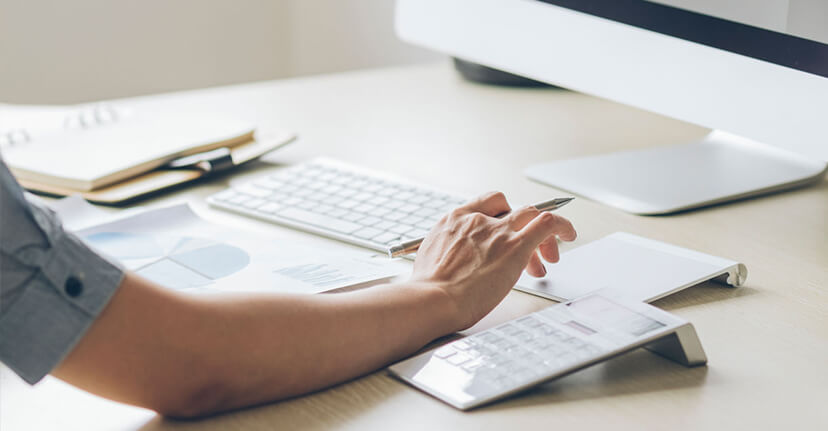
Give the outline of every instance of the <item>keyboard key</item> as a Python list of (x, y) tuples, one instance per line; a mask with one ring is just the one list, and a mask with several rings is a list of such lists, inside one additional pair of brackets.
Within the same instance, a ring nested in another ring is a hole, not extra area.
[(366, 227), (353, 233), (353, 235), (359, 238), (366, 239), (370, 239), (384, 232), (377, 229), (370, 227)]
[(313, 209), (319, 205), (315, 202), (306, 200), (297, 204), (296, 203), (296, 207), (307, 210), (309, 210)]
[(418, 205), (409, 203), (402, 206), (398, 208), (398, 212), (410, 213), (414, 212), (422, 208)]
[(384, 216), (383, 215), (383, 219), (391, 221), (398, 221), (408, 216), (406, 213), (394, 212), (389, 213)]
[(423, 207), (411, 213), (413, 215), (425, 218), (429, 217), (433, 215), (437, 214), (437, 210), (430, 208)]
[(330, 200), (332, 196), (326, 193), (320, 192), (314, 192), (307, 195), (305, 199), (311, 200), (322, 203), (329, 204), (330, 204)]
[(344, 219), (343, 220), (351, 222), (356, 222), (366, 217), (364, 214), (353, 212), (349, 212), (340, 218)]
[[(372, 216), (368, 216), (363, 218), (359, 220), (359, 223), (366, 226), (370, 226), (375, 227), (372, 225), (374, 225), (381, 221), (381, 219), (377, 217)], [(379, 230), (381, 229), (376, 229)]]
[(392, 199), (382, 205), (386, 208), (394, 210), (406, 205), (405, 201), (398, 200), (396, 199)]
[(349, 211), (345, 209), (334, 207), (333, 209), (328, 212), (327, 213), (328, 216), (336, 218), (340, 218), (344, 216), (349, 213)]
[(273, 202), (281, 202), (289, 198), (289, 196), (285, 194), (277, 192), (275, 192), (265, 199), (267, 199)]
[[(347, 240), (341, 235), (350, 236), (353, 243), (381, 251), (396, 243), (425, 235), (445, 212), (442, 207), (452, 205), (458, 198), (436, 191), (386, 179), (372, 174), (363, 173), (355, 169), (322, 161), (315, 161), (281, 170), (272, 174), (257, 178), (245, 184), (240, 184), (211, 196), (210, 202), (220, 207), (232, 209), (243, 214), (258, 215), (266, 214), (276, 223), (283, 222), (289, 225), (305, 225), (330, 231), (328, 235)], [(358, 230), (361, 236), (354, 235)]]
[(408, 199), (408, 201), (414, 204), (421, 205), (427, 202), (431, 199), (431, 197), (427, 195), (416, 195)]
[(361, 192), (350, 198), (356, 201), (364, 201), (373, 197), (374, 196), (370, 193), (365, 192)]
[(409, 225), (414, 226), (415, 226), (420, 222), (424, 220), (420, 217), (414, 216), (409, 216), (399, 220), (400, 223)]
[(282, 206), (272, 202), (270, 202), (256, 209), (260, 212), (271, 214), (275, 213), (276, 212), (282, 208)]
[(388, 232), (384, 232), (370, 239), (373, 241), (380, 244), (387, 244), (399, 242), (400, 238), (400, 235)]
[(328, 193), (326, 194), (334, 195), (338, 193), (343, 190), (343, 187), (335, 184), (331, 184), (319, 190), (321, 192)]
[(296, 208), (286, 208), (278, 213), (278, 215), (289, 219), (338, 232), (345, 234), (351, 234), (364, 227), (351, 222), (330, 217), (314, 213), (309, 211)]
[(243, 206), (250, 209), (256, 209), (261, 206), (267, 203), (268, 202), (262, 199), (255, 198), (247, 201), (243, 203)]
[(430, 220), (424, 219), (419, 222), (415, 224), (415, 227), (422, 229), (430, 230), (434, 225), (434, 223)]
[(415, 194), (410, 191), (405, 191), (398, 193), (395, 197), (396, 199), (406, 201), (411, 198), (415, 196)]
[(395, 187), (391, 186), (387, 186), (375, 193), (379, 196), (385, 197), (389, 197), (397, 194), (400, 190)]
[(383, 188), (383, 184), (379, 183), (373, 183), (363, 187), (363, 190), (373, 195), (378, 191)]
[(413, 239), (421, 237), (423, 237), (428, 234), (428, 230), (415, 228), (415, 229), (404, 234), (404, 239), (408, 238), (409, 239)]
[(380, 207), (372, 211), (372, 215), (376, 216), (377, 217), (381, 217), (381, 218), (391, 213), (393, 211), (384, 207)]
[(373, 226), (379, 229), (385, 231), (389, 230), (389, 229), (397, 224), (393, 222), (385, 220), (382, 220), (377, 223)]
[(374, 197), (366, 201), (366, 203), (377, 206), (380, 206), (390, 201), (390, 199), (386, 197), (380, 196), (374, 196)]
[(446, 202), (444, 200), (434, 199), (436, 200), (432, 200), (426, 201), (423, 205), (424, 207), (431, 208), (442, 208), (446, 206)]
[(390, 232), (396, 233), (401, 235), (413, 230), (413, 227), (403, 224), (396, 224), (395, 226), (387, 230)]
[(314, 211), (321, 214), (327, 214), (334, 210), (336, 208), (332, 206), (325, 204), (321, 204), (316, 207)]
[(353, 208), (354, 211), (369, 214), (371, 214), (373, 210), (375, 210), (377, 207), (373, 205), (363, 203)]

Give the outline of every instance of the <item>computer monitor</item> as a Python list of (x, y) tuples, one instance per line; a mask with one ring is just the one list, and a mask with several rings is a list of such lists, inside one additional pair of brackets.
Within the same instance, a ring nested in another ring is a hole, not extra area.
[(656, 148), (544, 163), (526, 169), (532, 179), (639, 214), (665, 214), (812, 183), (824, 179), (828, 157), (828, 2), (821, 0), (397, 0), (396, 29), (402, 39), (490, 67), (634, 106), (713, 129), (706, 139), (690, 143), (669, 143)]

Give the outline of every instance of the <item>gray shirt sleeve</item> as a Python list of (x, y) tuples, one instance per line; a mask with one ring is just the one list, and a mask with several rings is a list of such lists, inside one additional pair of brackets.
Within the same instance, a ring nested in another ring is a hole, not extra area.
[(74, 235), (64, 231), (55, 214), (50, 210), (27, 200), (6, 166), (0, 158), (0, 360), (30, 384), (34, 384), (56, 367), (78, 342), (106, 305), (120, 284), (123, 277), (123, 270), (91, 250)]

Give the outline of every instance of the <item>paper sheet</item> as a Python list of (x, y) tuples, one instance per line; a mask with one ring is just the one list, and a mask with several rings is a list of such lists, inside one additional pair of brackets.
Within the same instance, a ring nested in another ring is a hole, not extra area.
[(318, 245), (226, 228), (200, 219), (186, 204), (172, 207), (152, 210), (126, 218), (81, 230), (76, 233), (95, 249), (121, 263), (128, 269), (171, 289), (197, 293), (220, 292), (252, 292), (317, 293), (390, 278), (407, 271), (405, 264), (382, 257), (372, 257), (373, 253), (349, 249), (332, 244), (329, 248), (321, 249)]

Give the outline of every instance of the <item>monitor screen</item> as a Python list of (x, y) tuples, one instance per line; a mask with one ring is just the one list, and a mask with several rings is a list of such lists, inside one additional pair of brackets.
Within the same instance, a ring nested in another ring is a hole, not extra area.
[(820, 0), (660, 0), (656, 1), (634, 0), (537, 0), (543, 2), (690, 41), (828, 78), (828, 1)]

